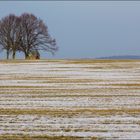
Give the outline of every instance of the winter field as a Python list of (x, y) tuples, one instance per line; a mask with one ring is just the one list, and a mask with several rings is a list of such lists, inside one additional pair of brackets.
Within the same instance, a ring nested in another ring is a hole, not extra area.
[(51, 139), (54, 140), (79, 140), (83, 139), (85, 140), (108, 139), (140, 139), (140, 60), (41, 60), (37, 61), (17, 60), (15, 61), (0, 61), (0, 139), (5, 140), (47, 140)]

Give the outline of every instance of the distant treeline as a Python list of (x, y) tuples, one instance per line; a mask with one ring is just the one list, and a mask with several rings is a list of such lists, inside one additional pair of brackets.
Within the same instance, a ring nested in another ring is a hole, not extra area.
[(40, 50), (42, 50), (53, 53), (56, 51), (57, 51), (58, 47), (56, 45), (56, 41), (49, 35), (47, 26), (45, 24), (41, 19), (36, 17), (35, 15), (27, 13), (23, 13), (21, 16), (17, 16), (13, 14), (11, 14), (5, 17), (0, 20), (0, 51), (6, 50), (6, 58), (9, 59), (9, 56), (11, 52), (12, 54), (12, 58), (15, 59), (16, 53), (17, 52), (23, 52), (25, 56), (25, 59), (28, 59), (30, 54), (32, 54), (32, 52), (37, 52), (38, 54)]
[(103, 57), (95, 58), (98, 59), (140, 59), (140, 56), (134, 55), (122, 55), (118, 56), (113, 56)]

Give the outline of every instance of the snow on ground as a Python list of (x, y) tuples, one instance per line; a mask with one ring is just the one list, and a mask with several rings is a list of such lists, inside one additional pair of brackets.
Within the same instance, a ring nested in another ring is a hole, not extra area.
[(26, 135), (37, 135), (62, 136), (79, 136), (87, 138), (98, 137), (96, 138), (123, 139), (121, 138), (130, 139), (140, 139), (140, 61), (106, 61), (101, 63), (100, 61), (87, 63), (81, 63), (81, 61), (57, 60), (56, 62), (46, 61), (34, 61), (30, 62), (26, 61), (15, 63), (4, 63), (0, 62), (0, 136), (5, 135), (19, 134)]

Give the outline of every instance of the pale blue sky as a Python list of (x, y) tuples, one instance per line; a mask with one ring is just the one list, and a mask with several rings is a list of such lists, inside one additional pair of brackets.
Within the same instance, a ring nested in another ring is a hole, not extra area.
[(21, 2), (15, 1), (0, 1), (0, 18), (4, 17), (10, 13), (15, 13), (13, 14), (19, 15), (24, 12), (32, 13), (44, 20), (47, 25), (49, 29), (50, 34), (55, 38), (56, 38), (59, 50), (54, 57), (47, 53), (42, 53), (42, 58), (91, 58), (106, 56), (131, 54), (134, 55), (140, 55), (140, 2), (136, 1), (135, 2), (125, 1), (122, 2), (118, 1), (111, 2), (105, 1), (96, 2), (96, 1), (52, 1), (19, 1)]

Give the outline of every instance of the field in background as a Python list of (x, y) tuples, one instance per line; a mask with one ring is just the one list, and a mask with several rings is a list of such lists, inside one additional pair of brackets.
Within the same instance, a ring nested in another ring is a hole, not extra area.
[(94, 139), (116, 139), (120, 138), (131, 139), (140, 139), (140, 60), (47, 60), (32, 61), (20, 60), (15, 61), (0, 61), (0, 139), (14, 140), (19, 139), (33, 140), (40, 139), (52, 139), (56, 140), (59, 139), (68, 140), (83, 139), (87, 140)]

